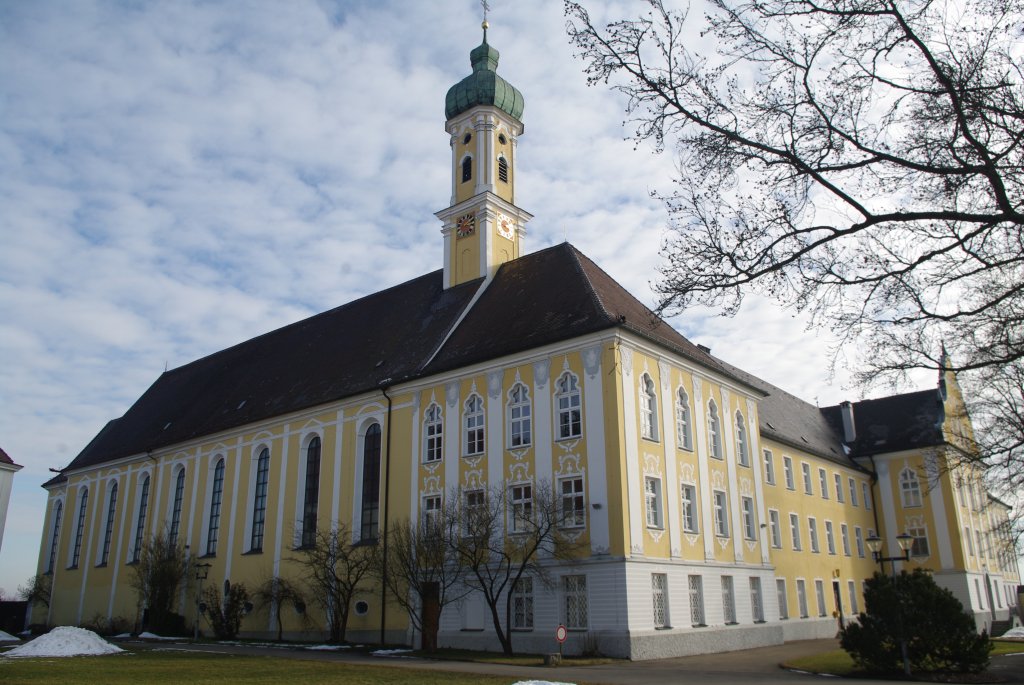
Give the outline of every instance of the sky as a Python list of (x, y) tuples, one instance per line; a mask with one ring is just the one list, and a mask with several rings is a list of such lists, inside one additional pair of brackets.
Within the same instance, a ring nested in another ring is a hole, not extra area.
[[(40, 485), (75, 456), (108, 420), (121, 415), (161, 373), (241, 341), (442, 267), (441, 223), (432, 215), (450, 203), (450, 150), (443, 122), (446, 89), (470, 73), (469, 51), (480, 43), (481, 6), (473, 0), (419, 2), (391, 0), (95, 1), (0, 2), (0, 445), (23, 469), (16, 474), (0, 556), (0, 591), (9, 596), (35, 572), (46, 498)], [(517, 149), (517, 204), (533, 214), (524, 248), (528, 253), (568, 240), (650, 306), (669, 216), (652, 191), (671, 192), (675, 159), (629, 139), (622, 97), (603, 86), (589, 87), (566, 35), (561, 3), (551, 0), (491, 0), (489, 43), (501, 52), (498, 73), (525, 94), (524, 132)], [(829, 376), (831, 338), (807, 329), (803, 319), (764, 300), (749, 299), (734, 319), (696, 308), (670, 321), (691, 340), (709, 346), (714, 354), (821, 406), (864, 395), (849, 383), (849, 368)], [(636, 2), (588, 2), (597, 20), (622, 17)], [(931, 387), (933, 377), (916, 378), (914, 388)]]

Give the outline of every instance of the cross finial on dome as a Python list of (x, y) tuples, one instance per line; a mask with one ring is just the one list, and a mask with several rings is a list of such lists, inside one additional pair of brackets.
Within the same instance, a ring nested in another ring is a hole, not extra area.
[(488, 0), (480, 0), (483, 11), (483, 20), (481, 26), (483, 30), (483, 42), (486, 43), (487, 39), (487, 30), (489, 27), (489, 23), (487, 17), (490, 6)]

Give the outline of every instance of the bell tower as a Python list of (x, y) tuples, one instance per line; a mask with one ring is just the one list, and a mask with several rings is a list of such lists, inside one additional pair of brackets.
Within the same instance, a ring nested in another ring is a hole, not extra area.
[(521, 121), (524, 104), (522, 93), (496, 74), (499, 52), (487, 43), (488, 22), (483, 21), (483, 42), (469, 53), (473, 72), (448, 91), (445, 104), (446, 130), (450, 134), (452, 185), (450, 206), (434, 214), (443, 222), (444, 254), (444, 284), (446, 288), (482, 277), (490, 278), (503, 263), (519, 257), (526, 224), (533, 216), (515, 205), (516, 149), (518, 138), (525, 130)]

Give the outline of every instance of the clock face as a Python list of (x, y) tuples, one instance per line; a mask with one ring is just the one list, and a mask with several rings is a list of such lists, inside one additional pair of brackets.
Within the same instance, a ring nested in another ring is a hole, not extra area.
[(467, 214), (458, 218), (456, 224), (456, 234), (458, 238), (469, 236), (475, 234), (476, 220), (475, 215)]
[(514, 221), (510, 218), (503, 214), (499, 214), (497, 218), (497, 230), (498, 234), (507, 239), (512, 240), (514, 233)]

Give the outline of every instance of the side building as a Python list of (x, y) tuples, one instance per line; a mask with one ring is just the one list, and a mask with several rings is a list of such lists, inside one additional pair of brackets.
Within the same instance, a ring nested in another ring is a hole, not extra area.
[[(558, 624), (568, 628), (567, 653), (590, 650), (637, 659), (727, 650), (835, 634), (837, 624), (862, 608), (862, 583), (876, 568), (865, 541), (878, 534), (891, 546), (904, 530), (914, 536), (913, 565), (927, 566), (974, 611), (981, 626), (1009, 614), (1015, 572), (992, 535), (1007, 512), (985, 497), (981, 477), (946, 458), (969, 426), (953, 376), (935, 390), (820, 409), (712, 356), (661, 320), (577, 249), (567, 243), (527, 254), (521, 248), (530, 214), (515, 204), (517, 145), (522, 132), (523, 96), (496, 73), (499, 53), (485, 41), (471, 52), (472, 74), (451, 89), (445, 101), (453, 186), (449, 207), (441, 211), (443, 268), (166, 372), (121, 417), (110, 422), (47, 487), (49, 498), (38, 569), (52, 578), (51, 606), (35, 609), (35, 623), (77, 624), (97, 616), (138, 620), (143, 613), (128, 579), (146, 540), (162, 532), (210, 567), (207, 583), (256, 585), (264, 578), (298, 576), (292, 557), (319, 531), (345, 526), (355, 544), (375, 544), (396, 521), (424, 519), (451, 497), (473, 499), (489, 488), (501, 488), (517, 511), (529, 511), (537, 487), (550, 487), (562, 505), (564, 530), (582, 549), (572, 561), (550, 561), (550, 583), (527, 577), (515, 586), (511, 629), (517, 650), (546, 651)], [(397, 605), (380, 607), (380, 591), (368, 583), (355, 599), (349, 638), (408, 643), (420, 640)], [(442, 613), (437, 639), (440, 645), (492, 649), (498, 646), (480, 595), (472, 594)], [(281, 617), (289, 637), (317, 639), (325, 617), (311, 607), (301, 616), (282, 607)], [(242, 629), (252, 637), (276, 634), (276, 608), (247, 615)], [(181, 596), (179, 614), (194, 617), (195, 586)], [(508, 516), (507, 534), (515, 535), (515, 516)]]

